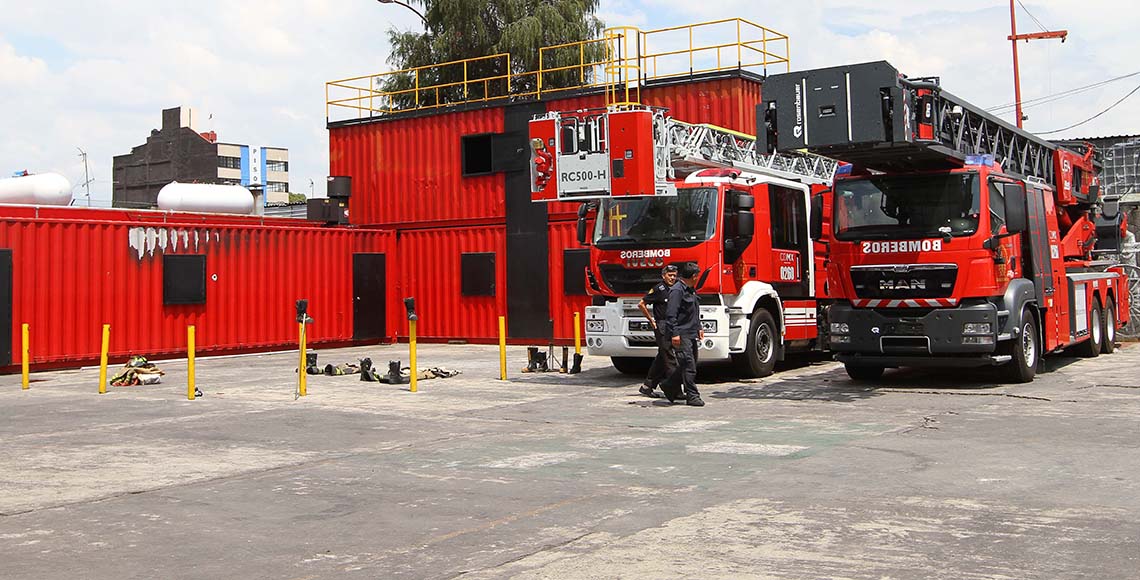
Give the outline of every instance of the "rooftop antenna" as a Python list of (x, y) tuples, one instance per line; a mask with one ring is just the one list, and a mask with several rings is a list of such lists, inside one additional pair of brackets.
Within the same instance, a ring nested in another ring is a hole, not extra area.
[(83, 160), (85, 177), (83, 184), (86, 192), (87, 206), (91, 208), (90, 184), (94, 179), (89, 176), (88, 164), (87, 160), (88, 156), (86, 152), (80, 147), (76, 147), (79, 152), (79, 157)]

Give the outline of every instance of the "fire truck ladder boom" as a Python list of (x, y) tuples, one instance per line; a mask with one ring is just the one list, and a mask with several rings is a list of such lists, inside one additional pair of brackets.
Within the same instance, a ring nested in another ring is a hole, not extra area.
[(1053, 159), (1059, 146), (1027, 132), (942, 89), (937, 78), (907, 78), (885, 61), (873, 62), (774, 75), (765, 79), (763, 103), (758, 111), (761, 151), (806, 150), (879, 171), (936, 169), (958, 167), (972, 161), (967, 158), (989, 155), (1008, 172), (1041, 179), (1054, 186)]
[(709, 124), (691, 124), (666, 117), (664, 121), (671, 178), (681, 179), (694, 172), (709, 168), (731, 168), (805, 183), (830, 185), (836, 173), (838, 162), (829, 158), (805, 152), (774, 152), (770, 154), (759, 154), (755, 137)]

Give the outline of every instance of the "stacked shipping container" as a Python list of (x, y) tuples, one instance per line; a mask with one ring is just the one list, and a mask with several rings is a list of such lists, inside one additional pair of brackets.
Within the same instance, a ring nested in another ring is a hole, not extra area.
[[(529, 150), (525, 145), (512, 151), (523, 163), (508, 163), (509, 171), (464, 176), (462, 137), (490, 134), (525, 137), (526, 128), (512, 122), (506, 106), (490, 106), (458, 111), (435, 110), (428, 114), (412, 112), (330, 124), (330, 174), (352, 176), (351, 223), (395, 230), (399, 264), (395, 286), (399, 296), (416, 296), (421, 318), (416, 332), (426, 339), (460, 339), (491, 342), (497, 337), (497, 316), (507, 315), (512, 303), (528, 302), (524, 316), (549, 319), (550, 336), (514, 331), (508, 333), (513, 339), (551, 339), (563, 343), (573, 339), (573, 312), (582, 310), (590, 301), (583, 293), (567, 293), (567, 287), (582, 287), (564, 276), (583, 276), (578, 270), (566, 274), (563, 262), (565, 250), (581, 249), (575, 235), (577, 204), (553, 203), (546, 208), (547, 248), (542, 263), (526, 263), (536, 281), (546, 281), (549, 301), (541, 311), (507, 286), (507, 261), (524, 259), (507, 241), (512, 204), (520, 195), (529, 198), (529, 189), (518, 191), (519, 180), (510, 180), (511, 170), (526, 172), (529, 187)], [(711, 124), (750, 133), (755, 129), (755, 109), (760, 100), (759, 78), (736, 72), (648, 85), (640, 91), (643, 104), (668, 108), (671, 115), (686, 122)], [(460, 256), (470, 252), (495, 252), (495, 296), (464, 296), (460, 290)], [(605, 106), (602, 93), (596, 92), (540, 102), (537, 111), (586, 109)], [(406, 323), (398, 322), (400, 336), (406, 335)]]

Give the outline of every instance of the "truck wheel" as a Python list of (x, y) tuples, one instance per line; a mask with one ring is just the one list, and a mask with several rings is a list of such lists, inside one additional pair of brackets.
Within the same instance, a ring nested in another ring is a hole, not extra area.
[(878, 366), (855, 366), (857, 365), (845, 364), (845, 369), (850, 378), (857, 381), (873, 381), (881, 378), (884, 372), (884, 367)]
[(749, 377), (757, 378), (772, 375), (775, 365), (779, 336), (775, 322), (771, 314), (768, 310), (761, 308), (754, 313), (750, 320), (750, 328), (745, 352), (733, 357), (735, 363), (740, 374)]
[(1103, 313), (1103, 327), (1101, 352), (1107, 354), (1113, 353), (1115, 349), (1116, 326), (1115, 305), (1113, 299), (1110, 297), (1107, 299)]
[(647, 374), (649, 369), (653, 362), (653, 358), (639, 357), (616, 357), (611, 357), (611, 361), (616, 370), (623, 374), (632, 375), (639, 375), (643, 376)]
[(1002, 349), (1007, 354), (1011, 355), (1012, 359), (1006, 366), (1004, 374), (1007, 381), (1015, 383), (1027, 383), (1032, 381), (1035, 376), (1041, 350), (1035, 316), (1028, 310), (1022, 311), (1020, 335), (1009, 342), (1008, 346)]
[(1089, 332), (1086, 340), (1079, 344), (1075, 350), (1078, 355), (1088, 358), (1094, 358), (1098, 356), (1101, 350), (1103, 341), (1101, 308), (1098, 300), (1094, 298), (1091, 309), (1089, 313), (1088, 328)]

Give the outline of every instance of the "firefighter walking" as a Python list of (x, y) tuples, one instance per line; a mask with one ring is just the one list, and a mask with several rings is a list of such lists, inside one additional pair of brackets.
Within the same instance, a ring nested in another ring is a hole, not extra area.
[[(667, 302), (670, 288), (677, 282), (678, 266), (670, 264), (662, 268), (662, 281), (656, 284), (639, 302), (638, 307), (651, 324), (658, 350), (643, 385), (638, 389), (642, 395), (652, 398), (660, 397), (655, 389), (662, 381), (673, 373), (677, 366), (677, 361), (671, 341), (671, 337), (662, 331), (661, 324), (666, 317)], [(648, 306), (652, 307), (651, 314)]]
[(682, 395), (682, 389), (687, 404), (691, 406), (705, 406), (695, 383), (697, 358), (698, 340), (703, 338), (699, 317), (699, 305), (695, 292), (695, 287), (700, 270), (697, 264), (690, 262), (681, 266), (679, 274), (680, 280), (670, 288), (662, 333), (669, 337), (677, 357), (677, 366), (673, 373), (660, 385), (667, 399), (672, 403)]

